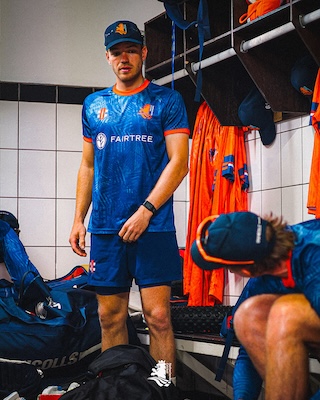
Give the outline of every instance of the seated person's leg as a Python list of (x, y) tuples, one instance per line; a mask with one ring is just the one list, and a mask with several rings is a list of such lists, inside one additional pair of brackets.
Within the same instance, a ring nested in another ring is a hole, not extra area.
[(237, 310), (234, 317), (234, 324), (236, 335), (238, 339), (244, 347), (250, 357), (261, 377), (264, 378), (265, 374), (266, 356), (266, 333), (269, 314), (270, 310), (274, 303), (279, 297), (279, 295), (269, 294), (264, 294), (255, 296), (254, 296), (244, 301)]
[(272, 400), (286, 399), (295, 400), (303, 400), (308, 398), (308, 388), (309, 373), (308, 362), (309, 351), (320, 355), (320, 319), (304, 295), (300, 294), (291, 294), (283, 296), (276, 300), (269, 314), (266, 336), (266, 374), (265, 378), (266, 392), (266, 400)]

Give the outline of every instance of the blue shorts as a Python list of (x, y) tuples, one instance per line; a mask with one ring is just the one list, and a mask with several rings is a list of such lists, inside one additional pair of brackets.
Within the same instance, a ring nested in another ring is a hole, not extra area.
[(173, 281), (182, 279), (182, 275), (181, 262), (175, 232), (169, 232), (153, 233), (145, 232), (135, 243), (126, 243), (116, 234), (91, 234), (91, 248), (88, 284), (94, 286), (98, 294), (110, 294), (124, 292), (129, 292), (133, 279), (140, 288), (145, 287), (158, 286), (162, 284), (169, 284)]

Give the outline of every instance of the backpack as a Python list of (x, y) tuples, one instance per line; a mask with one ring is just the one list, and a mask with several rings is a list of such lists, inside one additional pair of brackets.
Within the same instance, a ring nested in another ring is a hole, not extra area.
[(41, 383), (43, 376), (42, 372), (32, 365), (26, 362), (22, 362), (0, 358), (0, 398), (2, 399), (14, 392), (18, 391), (20, 396), (26, 399), (35, 399), (40, 392), (43, 384)]
[(87, 377), (79, 386), (72, 390), (68, 391), (59, 398), (62, 400), (126, 400), (130, 397), (130, 400), (169, 400), (173, 399), (175, 388), (171, 381), (158, 376), (156, 372), (156, 362), (144, 348), (133, 345), (118, 345), (108, 349), (102, 353), (89, 365)]

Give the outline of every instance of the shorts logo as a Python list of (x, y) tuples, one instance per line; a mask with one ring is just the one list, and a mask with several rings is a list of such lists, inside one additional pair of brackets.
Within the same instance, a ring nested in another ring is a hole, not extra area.
[(96, 145), (99, 150), (101, 150), (105, 147), (107, 140), (106, 135), (102, 132), (98, 134), (96, 138)]
[(153, 115), (154, 111), (154, 106), (149, 104), (145, 104), (139, 111), (138, 114), (144, 118), (145, 119), (151, 119)]
[(121, 35), (123, 35), (127, 34), (127, 28), (126, 24), (120, 23), (116, 26), (115, 32)]
[(91, 260), (89, 265), (89, 269), (91, 273), (94, 273), (95, 271), (95, 266), (96, 264), (94, 260)]

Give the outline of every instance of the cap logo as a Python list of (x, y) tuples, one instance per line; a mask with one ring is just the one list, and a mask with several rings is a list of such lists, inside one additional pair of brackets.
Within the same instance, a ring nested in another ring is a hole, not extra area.
[(127, 28), (126, 24), (122, 23), (119, 23), (116, 28), (115, 31), (117, 33), (121, 35), (126, 35), (127, 33)]
[(313, 91), (307, 87), (306, 86), (302, 86), (299, 88), (301, 93), (306, 96), (311, 96), (313, 93)]
[(262, 229), (261, 219), (262, 218), (258, 217), (258, 221), (256, 235), (256, 243), (259, 244), (261, 243)]

